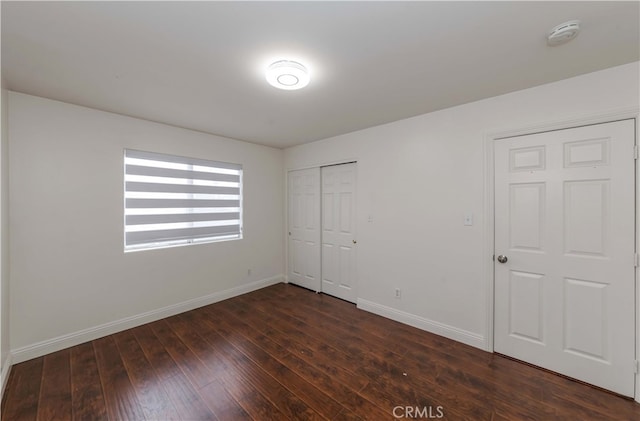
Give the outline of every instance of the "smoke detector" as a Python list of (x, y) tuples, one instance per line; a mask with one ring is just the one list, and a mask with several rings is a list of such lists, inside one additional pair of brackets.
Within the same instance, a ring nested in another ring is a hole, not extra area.
[(555, 46), (563, 44), (575, 38), (579, 34), (580, 28), (580, 20), (572, 20), (561, 24), (555, 27), (549, 31), (547, 38), (547, 42), (549, 46)]

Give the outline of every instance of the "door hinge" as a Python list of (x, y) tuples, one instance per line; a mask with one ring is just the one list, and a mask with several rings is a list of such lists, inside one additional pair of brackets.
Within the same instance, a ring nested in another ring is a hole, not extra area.
[(639, 146), (638, 145), (634, 145), (634, 159), (639, 159), (640, 154), (639, 150)]
[(640, 265), (640, 254), (636, 253), (635, 252), (634, 259), (634, 265), (635, 267), (639, 267)]
[(640, 374), (640, 362), (638, 360), (634, 360), (634, 373), (638, 374), (639, 372)]
[(492, 257), (492, 260), (495, 261), (495, 253)]

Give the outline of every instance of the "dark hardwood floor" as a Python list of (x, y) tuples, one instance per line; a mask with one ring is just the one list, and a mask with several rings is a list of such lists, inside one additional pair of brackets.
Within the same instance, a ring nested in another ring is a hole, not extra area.
[(2, 404), (2, 420), (253, 420), (380, 420), (437, 418), (451, 420), (640, 420), (640, 404), (494, 354), (489, 353), (358, 310), (351, 304), (289, 285), (281, 284), (83, 344), (13, 366)]

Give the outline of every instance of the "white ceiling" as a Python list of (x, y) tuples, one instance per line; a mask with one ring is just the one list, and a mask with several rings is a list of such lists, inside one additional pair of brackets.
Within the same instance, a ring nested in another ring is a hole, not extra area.
[[(401, 119), (630, 62), (640, 60), (640, 2), (186, 2), (2, 2), (2, 74), (11, 90), (276, 147), (287, 147)], [(312, 71), (311, 85), (300, 91), (280, 91), (265, 83), (263, 69), (271, 62), (286, 57), (306, 62)], [(569, 19), (582, 19), (583, 32), (573, 42), (554, 48), (546, 46), (546, 31)]]

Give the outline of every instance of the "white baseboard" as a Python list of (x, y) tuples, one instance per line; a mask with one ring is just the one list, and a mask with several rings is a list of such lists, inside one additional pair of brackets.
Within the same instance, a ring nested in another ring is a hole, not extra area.
[(168, 317), (253, 291), (282, 282), (284, 276), (279, 275), (272, 277), (193, 299), (144, 313), (64, 335), (12, 350), (11, 355), (14, 364), (38, 357), (102, 337), (151, 322)]
[(478, 348), (485, 350), (485, 340), (484, 336), (438, 322), (373, 302), (359, 298), (357, 301), (358, 308), (426, 331)]
[(2, 399), (12, 366), (12, 355), (13, 354), (9, 353), (6, 358), (2, 365), (2, 369), (0, 375), (0, 400)]

